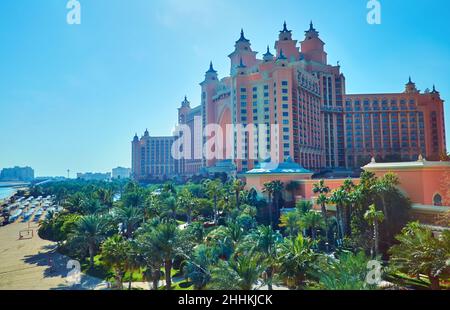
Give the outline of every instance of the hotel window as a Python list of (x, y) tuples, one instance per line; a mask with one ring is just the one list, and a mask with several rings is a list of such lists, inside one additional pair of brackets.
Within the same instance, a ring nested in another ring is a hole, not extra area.
[(288, 86), (288, 81), (282, 81), (282, 86)]
[(241, 88), (240, 91), (242, 92), (246, 92), (247, 91), (246, 88)]
[(284, 101), (288, 101), (288, 99), (289, 101), (288, 96), (283, 96), (282, 99)]

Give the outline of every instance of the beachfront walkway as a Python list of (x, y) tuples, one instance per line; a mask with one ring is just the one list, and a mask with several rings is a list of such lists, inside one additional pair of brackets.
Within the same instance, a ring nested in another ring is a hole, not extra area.
[(0, 290), (41, 290), (64, 289), (105, 289), (107, 284), (96, 278), (82, 274), (81, 279), (82, 286), (71, 286), (66, 280), (66, 276), (70, 270), (66, 268), (69, 258), (60, 254), (55, 251), (56, 244), (52, 242), (40, 239), (34, 228), (34, 237), (30, 239), (19, 240), (19, 231), (27, 229), (28, 223), (15, 223), (0, 228)]

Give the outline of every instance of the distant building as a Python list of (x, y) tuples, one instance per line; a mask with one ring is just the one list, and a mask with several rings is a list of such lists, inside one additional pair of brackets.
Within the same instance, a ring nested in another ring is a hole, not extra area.
[(130, 178), (131, 173), (131, 169), (130, 168), (118, 167), (113, 169), (112, 170), (112, 179), (126, 179)]
[[(196, 152), (201, 154), (203, 138), (202, 137), (202, 111), (200, 105), (194, 108), (191, 108), (190, 103), (187, 99), (187, 97), (185, 97), (181, 104), (181, 106), (178, 110), (178, 121), (179, 125), (185, 125), (189, 127), (191, 135), (190, 140), (190, 145), (191, 143), (189, 158), (184, 158), (178, 161), (178, 170), (180, 175), (184, 175), (191, 176), (199, 173), (202, 167), (202, 159), (200, 159), (196, 156)], [(177, 137), (181, 137), (181, 133), (180, 135)]]
[(86, 173), (77, 173), (77, 179), (88, 181), (106, 181), (111, 179), (111, 173), (93, 173), (90, 172)]
[(17, 166), (13, 168), (5, 168), (1, 171), (0, 176), (0, 180), (3, 181), (30, 181), (34, 179), (34, 170), (30, 167), (17, 167)]
[(151, 137), (147, 129), (140, 139), (136, 134), (132, 142), (132, 178), (138, 181), (146, 181), (166, 179), (178, 175), (177, 162), (173, 157), (171, 153), (172, 145), (176, 138), (172, 136), (160, 137)]

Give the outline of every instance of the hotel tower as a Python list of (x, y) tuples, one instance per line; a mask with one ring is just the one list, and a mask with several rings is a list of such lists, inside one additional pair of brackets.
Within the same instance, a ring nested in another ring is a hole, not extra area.
[[(202, 154), (202, 146), (215, 134), (203, 135), (201, 128), (206, 129), (209, 124), (219, 124), (225, 134), (227, 125), (255, 126), (255, 133), (247, 132), (243, 135), (235, 131), (230, 134), (230, 139), (222, 145), (215, 145), (216, 158), (193, 158), (177, 161), (168, 159), (163, 161), (173, 165), (172, 174), (189, 175), (205, 170), (228, 166), (238, 172), (254, 169), (264, 159), (254, 144), (264, 138), (272, 160), (285, 161), (289, 158), (310, 170), (333, 169), (339, 168), (348, 169), (358, 168), (368, 163), (373, 156), (381, 161), (404, 161), (417, 159), (420, 154), (430, 160), (438, 160), (445, 151), (444, 103), (435, 87), (420, 92), (410, 78), (403, 92), (380, 94), (347, 94), (345, 88), (345, 78), (339, 65), (329, 65), (323, 43), (312, 21), (302, 41), (298, 44), (285, 22), (272, 50), (269, 45), (260, 59), (242, 30), (230, 55), (230, 74), (221, 79), (211, 63), (201, 84), (201, 101), (199, 106), (192, 108), (186, 97), (178, 111), (178, 121), (192, 129), (192, 154)], [(133, 176), (140, 180), (163, 175), (152, 170), (155, 149), (149, 149), (145, 141), (149, 139), (148, 134), (140, 139), (136, 136), (133, 142)], [(272, 139), (275, 126), (277, 130), (278, 140)], [(168, 142), (173, 141), (173, 137), (167, 137)]]

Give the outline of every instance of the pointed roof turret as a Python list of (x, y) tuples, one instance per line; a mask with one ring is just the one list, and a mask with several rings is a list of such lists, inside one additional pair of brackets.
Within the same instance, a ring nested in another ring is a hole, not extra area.
[(288, 30), (287, 27), (286, 21), (284, 21), (283, 26), (283, 28), (280, 32), (282, 33), (291, 32), (291, 30)]
[(270, 53), (270, 49), (268, 45), (267, 47), (267, 51), (263, 56), (263, 60), (267, 62), (268, 61), (274, 60), (273, 59), (274, 55)]
[(133, 142), (137, 142), (139, 139), (138, 135), (137, 134), (136, 132), (135, 135), (133, 139)]
[(149, 136), (149, 133), (147, 128), (144, 133), (144, 136)]
[(240, 37), (236, 42), (237, 43), (241, 42), (245, 42), (248, 43), (249, 41), (250, 40), (246, 39), (244, 33), (243, 28), (241, 28)]
[(410, 75), (408, 81), (408, 82), (405, 86), (405, 93), (417, 93), (418, 91), (416, 87), (416, 85), (412, 80)]
[(435, 93), (439, 93), (436, 89), (435, 85), (433, 83), (432, 93), (437, 94)]
[(214, 70), (212, 61), (210, 62), (209, 71), (208, 69), (207, 73), (218, 73), (216, 72), (218, 71)]
[(309, 28), (306, 32), (305, 30), (305, 36), (309, 38), (309, 39), (314, 38), (318, 38), (319, 36), (319, 32), (315, 29), (312, 21), (311, 20)]
[(181, 107), (185, 107), (189, 108), (190, 107), (190, 103), (187, 99), (187, 96), (185, 96), (184, 99), (181, 104), (183, 106)]

